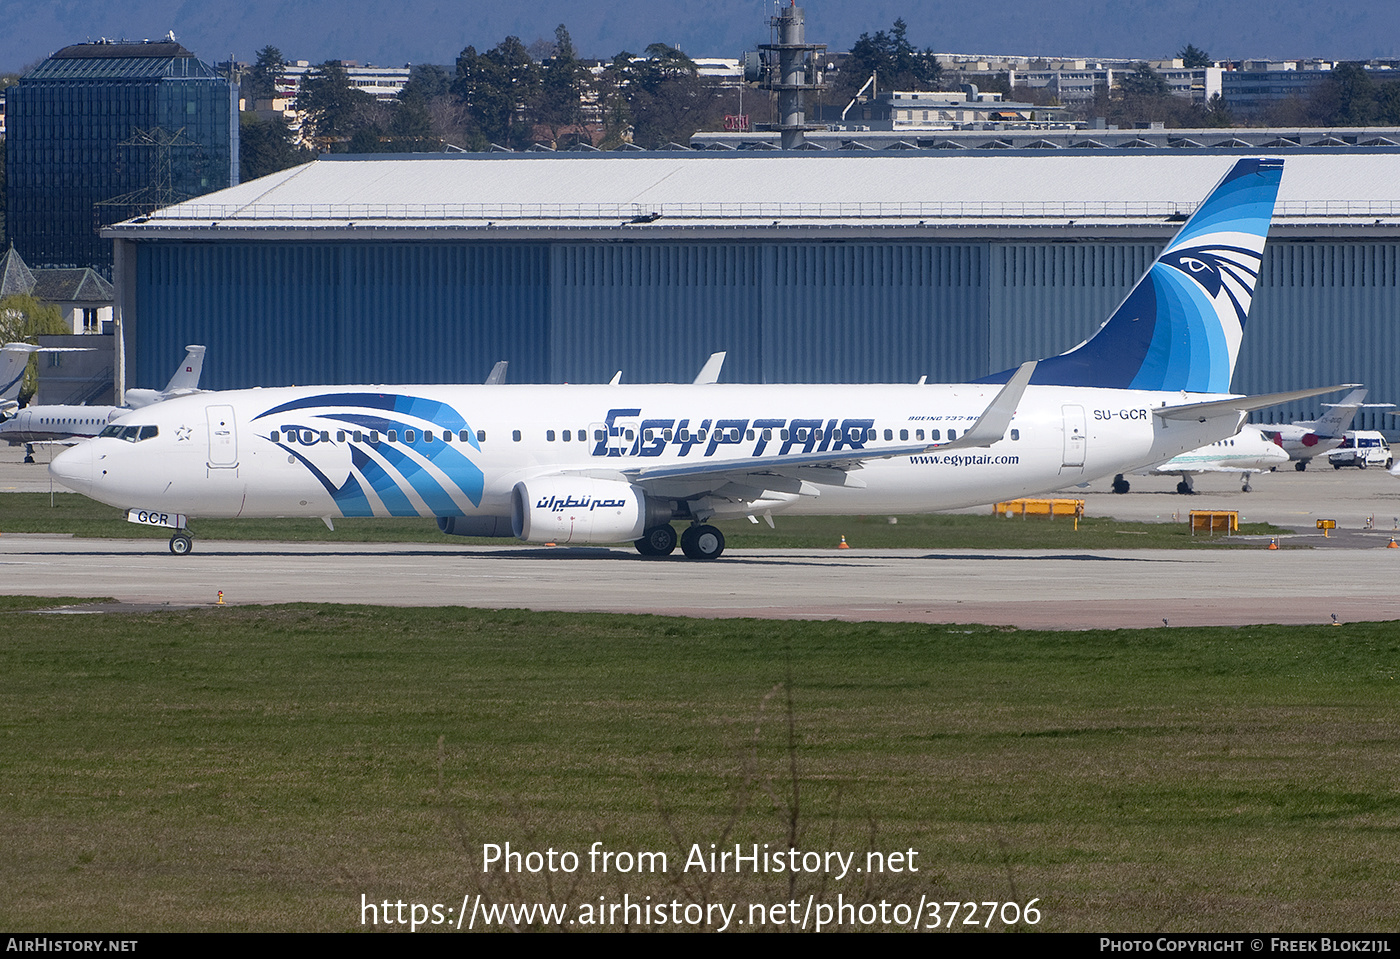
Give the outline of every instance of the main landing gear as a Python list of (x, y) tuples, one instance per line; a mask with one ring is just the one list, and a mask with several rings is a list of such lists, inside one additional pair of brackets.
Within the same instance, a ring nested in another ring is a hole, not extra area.
[(641, 538), (635, 541), (634, 544), (639, 553), (644, 556), (667, 556), (673, 552), (677, 544), (677, 535), (672, 525), (666, 524), (646, 530)]
[[(686, 528), (679, 538), (679, 544), (685, 556), (691, 559), (702, 560), (715, 560), (724, 552), (725, 538), (721, 530), (709, 525), (693, 525)], [(667, 556), (673, 552), (678, 541), (674, 528), (669, 523), (646, 530), (642, 537), (633, 543), (642, 556)]]
[(191, 553), (193, 546), (193, 538), (187, 530), (182, 529), (175, 532), (172, 536), (169, 542), (169, 549), (172, 554), (179, 555), (185, 555)]
[(707, 525), (689, 526), (682, 535), (680, 541), (682, 550), (688, 558), (700, 560), (715, 560), (723, 553), (725, 546), (725, 539), (720, 529)]
[(1112, 483), (1112, 491), (1116, 494), (1125, 494), (1130, 490), (1130, 485), (1122, 473), (1116, 475)]

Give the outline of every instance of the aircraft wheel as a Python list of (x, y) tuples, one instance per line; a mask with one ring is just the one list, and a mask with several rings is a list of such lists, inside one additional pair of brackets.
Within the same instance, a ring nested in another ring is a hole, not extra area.
[(700, 560), (715, 560), (724, 552), (725, 540), (721, 531), (709, 525), (689, 527), (681, 537), (681, 548), (688, 558)]
[(1130, 484), (1124, 479), (1123, 474), (1117, 474), (1114, 479), (1112, 485), (1112, 491), (1116, 494), (1126, 494), (1130, 488)]
[(677, 534), (671, 525), (667, 524), (651, 528), (644, 532), (643, 537), (637, 540), (634, 544), (639, 553), (645, 556), (666, 556), (673, 552), (677, 544)]
[(182, 532), (178, 532), (171, 536), (169, 547), (171, 553), (177, 555), (185, 555), (191, 552), (193, 547), (193, 539), (189, 534)]
[(1307, 460), (1299, 460), (1295, 465), (1295, 469), (1300, 472), (1306, 471)]
[(1176, 487), (1178, 493), (1184, 495), (1189, 495), (1193, 493), (1192, 487), (1184, 480), (1181, 480)]
[(1367, 468), (1368, 464), (1365, 459), (1361, 459), (1357, 461), (1358, 468), (1363, 469), (1363, 470)]
[(1252, 486), (1247, 484), (1242, 487), (1242, 492), (1247, 493), (1252, 492)]
[(1336, 462), (1335, 462), (1331, 465), (1333, 465), (1335, 470), (1340, 470), (1341, 468), (1341, 464)]

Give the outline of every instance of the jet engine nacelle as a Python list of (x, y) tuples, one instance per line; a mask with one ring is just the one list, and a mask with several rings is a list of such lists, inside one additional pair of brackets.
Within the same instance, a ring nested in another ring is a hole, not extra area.
[[(588, 543), (613, 543), (639, 539), (648, 525), (648, 503), (645, 494), (639, 489), (619, 480), (569, 476), (548, 476), (516, 483), (512, 495), (512, 527), (517, 538), (529, 542)], [(664, 510), (665, 517), (654, 522), (669, 522), (670, 510)]]
[(496, 537), (503, 538), (515, 536), (512, 525), (508, 518), (499, 516), (450, 516), (437, 518), (437, 523), (441, 532), (448, 535), (475, 537)]

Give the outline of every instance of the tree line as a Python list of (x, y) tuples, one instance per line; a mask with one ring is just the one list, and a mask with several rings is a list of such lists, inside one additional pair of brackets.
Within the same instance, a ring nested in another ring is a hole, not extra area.
[[(302, 117), (301, 138), (319, 151), (360, 153), (438, 151), (453, 147), (478, 152), (497, 146), (520, 150), (538, 142), (560, 150), (579, 144), (607, 150), (629, 142), (649, 150), (687, 141), (696, 130), (720, 127), (726, 114), (740, 112), (740, 90), (715, 86), (701, 77), (694, 61), (680, 50), (662, 42), (649, 45), (640, 57), (625, 50), (597, 67), (579, 57), (565, 25), (560, 24), (551, 43), (540, 41), (528, 48), (514, 35), (482, 52), (469, 45), (458, 56), (453, 69), (432, 65), (415, 66), (405, 87), (392, 102), (383, 102), (352, 86), (343, 67), (335, 60), (320, 64), (303, 79), (296, 106)], [(283, 123), (245, 113), (241, 126), (243, 178), (251, 179), (310, 158)], [(244, 87), (254, 100), (271, 99), (284, 62), (278, 49), (266, 46), (248, 72)], [(747, 113), (768, 116), (767, 97), (752, 95), (742, 104)]]

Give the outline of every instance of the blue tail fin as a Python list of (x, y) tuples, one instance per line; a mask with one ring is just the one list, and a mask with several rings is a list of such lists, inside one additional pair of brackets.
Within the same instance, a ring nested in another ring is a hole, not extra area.
[[(1094, 336), (1068, 352), (1039, 362), (1032, 384), (1214, 393), (1228, 392), (1261, 262), (1264, 246), (1282, 174), (1282, 158), (1240, 159), (1210, 194), (1124, 300)], [(1005, 382), (1014, 369), (986, 378), (985, 382)]]

